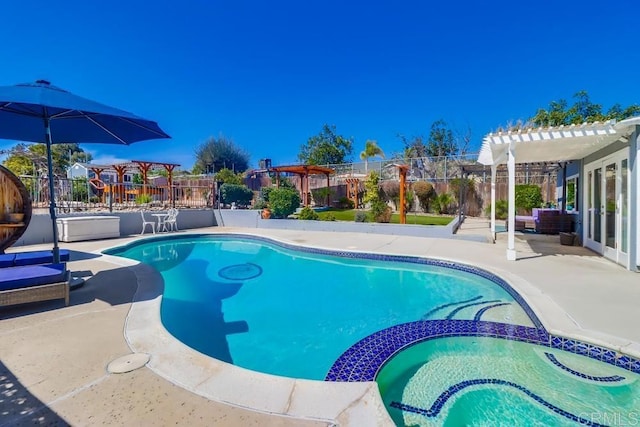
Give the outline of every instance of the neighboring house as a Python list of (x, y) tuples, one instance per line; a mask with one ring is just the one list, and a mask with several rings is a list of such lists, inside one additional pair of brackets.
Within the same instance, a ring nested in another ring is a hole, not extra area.
[[(495, 182), (495, 171), (498, 164), (506, 163), (509, 170), (509, 207), (507, 257), (510, 261), (516, 259), (514, 235), (515, 225), (515, 163), (559, 162), (567, 165), (558, 176), (558, 194), (560, 205), (564, 205), (576, 218), (576, 230), (582, 245), (633, 271), (639, 271), (640, 265), (640, 116), (620, 121), (511, 131), (485, 135), (478, 162), (492, 167), (492, 182)], [(495, 192), (492, 192), (492, 231), (495, 231)]]
[[(117, 172), (108, 165), (102, 165), (87, 163), (79, 163), (75, 163), (67, 169), (67, 177), (70, 179), (84, 178), (89, 179), (95, 178), (95, 174), (92, 168), (103, 169), (100, 175), (99, 179), (106, 183), (113, 182), (113, 183), (117, 182)], [(128, 183), (132, 182), (134, 173), (133, 171), (127, 171), (124, 176), (124, 182)]]

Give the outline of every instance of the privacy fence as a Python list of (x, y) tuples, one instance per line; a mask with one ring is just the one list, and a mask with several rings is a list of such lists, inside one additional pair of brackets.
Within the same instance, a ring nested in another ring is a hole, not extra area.
[[(376, 171), (380, 176), (382, 184), (399, 181), (398, 164), (408, 165), (407, 182), (410, 188), (418, 181), (430, 182), (437, 194), (450, 194), (455, 205), (453, 209), (458, 210), (459, 186), (460, 178), (467, 178), (462, 182), (469, 183), (464, 188), (464, 213), (471, 216), (482, 216), (490, 203), (491, 185), (491, 170), (475, 162), (477, 155), (452, 157), (431, 157), (373, 161), (331, 165), (324, 165), (336, 171), (329, 178), (331, 204), (336, 205), (340, 199), (348, 196), (348, 180), (355, 184), (360, 193), (364, 193), (364, 183), (369, 172)], [(211, 208), (216, 206), (216, 183), (212, 175), (174, 177), (173, 187), (126, 183), (105, 183), (97, 187), (87, 179), (75, 179), (57, 178), (54, 183), (57, 208), (60, 214), (84, 211), (123, 211), (140, 209), (193, 208)], [(517, 165), (516, 184), (534, 184), (540, 186), (544, 202), (556, 202), (557, 167), (549, 164)], [(20, 176), (31, 196), (34, 208), (46, 209), (50, 203), (47, 177)], [(258, 196), (261, 188), (274, 185), (273, 176), (266, 172), (250, 171), (244, 179), (244, 183)], [(326, 205), (326, 194), (319, 190), (327, 187), (327, 178), (323, 175), (313, 175), (309, 177), (310, 198), (318, 205)], [(506, 168), (499, 168), (496, 179), (496, 200), (506, 200), (508, 188)], [(292, 175), (287, 178), (300, 190), (300, 176)], [(417, 198), (411, 210), (421, 211)]]

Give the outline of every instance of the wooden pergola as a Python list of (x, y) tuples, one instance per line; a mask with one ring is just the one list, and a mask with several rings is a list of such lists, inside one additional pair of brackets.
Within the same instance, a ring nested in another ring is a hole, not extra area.
[[(287, 166), (280, 166), (272, 167), (267, 169), (268, 172), (276, 172), (276, 185), (279, 189), (280, 183), (280, 173), (290, 173), (300, 176), (300, 187), (301, 199), (304, 206), (308, 206), (311, 204), (311, 200), (309, 188), (309, 175), (325, 175), (327, 180), (327, 188), (330, 188), (330, 175), (336, 172), (331, 168), (314, 165), (289, 165)], [(330, 194), (327, 194), (327, 198), (326, 202), (328, 207), (330, 204)]]
[(115, 171), (117, 175), (117, 181), (115, 184), (114, 194), (121, 203), (124, 199), (125, 188), (124, 177), (126, 172), (137, 169), (140, 173), (143, 183), (142, 194), (147, 194), (148, 176), (149, 172), (155, 168), (160, 167), (167, 171), (167, 184), (169, 189), (171, 205), (174, 204), (173, 177), (173, 170), (180, 165), (171, 163), (134, 160), (132, 161), (108, 166), (96, 165), (91, 165), (90, 169), (96, 176), (99, 179), (101, 173), (105, 170), (111, 169)]

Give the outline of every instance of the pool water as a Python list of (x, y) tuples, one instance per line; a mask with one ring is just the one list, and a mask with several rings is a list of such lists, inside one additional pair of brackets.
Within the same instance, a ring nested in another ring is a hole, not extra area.
[(322, 380), (338, 357), (356, 342), (377, 331), (406, 322), (435, 319), (480, 319), (531, 326), (532, 320), (509, 292), (492, 281), (478, 275), (440, 266), (405, 262), (394, 262), (297, 251), (256, 239), (218, 236), (202, 236), (143, 242), (111, 253), (149, 263), (161, 272), (165, 285), (161, 308), (162, 321), (167, 330), (184, 343), (201, 352), (224, 361), (256, 371), (290, 377)]
[(416, 344), (398, 353), (385, 364), (376, 377), (385, 404), (396, 425), (403, 426), (491, 426), (502, 425), (515, 426), (640, 425), (640, 375), (584, 356), (529, 343), (489, 337), (448, 337), (435, 339)]

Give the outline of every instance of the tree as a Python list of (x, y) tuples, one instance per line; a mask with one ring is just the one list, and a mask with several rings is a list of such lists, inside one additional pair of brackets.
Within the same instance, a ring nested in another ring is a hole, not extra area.
[(441, 119), (432, 123), (430, 133), (427, 142), (427, 156), (432, 157), (437, 157), (452, 156), (458, 154), (458, 147), (452, 130), (448, 128), (447, 123)]
[(384, 201), (385, 196), (379, 185), (380, 176), (376, 171), (371, 171), (365, 181), (365, 188), (364, 203), (369, 205), (370, 209), (370, 215), (375, 222), (388, 223), (391, 218), (391, 209)]
[(211, 137), (197, 148), (195, 152), (196, 160), (193, 169), (194, 174), (215, 172), (224, 168), (228, 168), (235, 172), (243, 172), (247, 170), (249, 166), (249, 154), (235, 144), (232, 140), (221, 135), (217, 138)]
[(365, 162), (365, 173), (368, 172), (368, 159), (372, 157), (378, 156), (384, 159), (384, 153), (375, 140), (367, 140), (365, 144), (365, 149), (360, 154), (360, 159)]
[(241, 174), (236, 174), (231, 169), (223, 168), (215, 174), (215, 180), (227, 184), (234, 184), (239, 185), (243, 184), (243, 180)]
[(600, 104), (596, 104), (591, 101), (587, 91), (579, 91), (572, 97), (576, 100), (573, 105), (569, 107), (566, 100), (552, 101), (547, 109), (540, 108), (535, 115), (528, 121), (536, 126), (542, 127), (568, 125), (589, 122), (612, 120), (619, 121), (640, 114), (640, 105), (635, 104), (628, 107), (624, 108), (619, 104), (614, 104), (605, 114)]
[(465, 132), (454, 131), (450, 128), (445, 120), (440, 119), (432, 123), (430, 130), (429, 136), (418, 135), (409, 139), (403, 135), (398, 135), (404, 146), (403, 157), (415, 158), (426, 157), (430, 157), (453, 156), (467, 151), (471, 138), (471, 131), (469, 127)]
[[(33, 174), (34, 170), (44, 172), (47, 170), (47, 156), (45, 144), (32, 144), (28, 145), (19, 143), (5, 152), (9, 155), (3, 163), (10, 170), (17, 175), (28, 174)], [(77, 144), (54, 144), (52, 147), (52, 154), (53, 172), (55, 176), (65, 176), (68, 168), (71, 164), (81, 158), (89, 162), (92, 158), (91, 154), (86, 152)]]
[(328, 126), (326, 123), (319, 134), (308, 139), (307, 143), (302, 145), (298, 157), (299, 161), (305, 164), (316, 165), (324, 165), (345, 163), (351, 161), (353, 141), (337, 134), (335, 125)]

